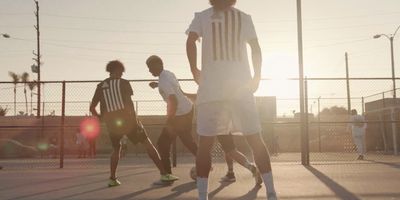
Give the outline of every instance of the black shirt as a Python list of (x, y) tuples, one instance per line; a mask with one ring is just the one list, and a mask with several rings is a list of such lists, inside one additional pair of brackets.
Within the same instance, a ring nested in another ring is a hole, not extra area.
[(129, 112), (130, 111), (125, 109), (132, 109), (132, 113), (134, 111), (133, 107), (133, 103), (130, 97), (133, 95), (133, 91), (129, 81), (121, 78), (115, 79), (108, 78), (98, 84), (94, 95), (92, 101), (92, 105), (97, 105), (98, 102), (100, 102), (100, 111), (101, 115), (105, 115), (105, 114), (117, 111), (121, 111), (125, 110)]

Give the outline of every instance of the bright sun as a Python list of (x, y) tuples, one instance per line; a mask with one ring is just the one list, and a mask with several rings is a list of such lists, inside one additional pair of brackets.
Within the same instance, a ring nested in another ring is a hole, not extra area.
[(278, 98), (294, 98), (298, 97), (298, 80), (287, 80), (290, 78), (298, 78), (298, 68), (297, 59), (295, 55), (284, 53), (273, 53), (264, 58), (263, 59), (262, 77), (271, 80), (262, 81), (258, 90), (256, 93), (256, 96), (275, 96)]

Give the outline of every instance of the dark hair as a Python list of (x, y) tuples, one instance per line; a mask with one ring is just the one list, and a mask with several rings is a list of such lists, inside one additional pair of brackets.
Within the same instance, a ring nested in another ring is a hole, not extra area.
[(146, 63), (148, 67), (153, 66), (159, 66), (163, 67), (163, 63), (162, 59), (158, 56), (157, 55), (153, 55), (149, 57), (146, 61)]
[(225, 5), (221, 7), (233, 6), (236, 2), (236, 0), (209, 0), (210, 5), (214, 6), (219, 5)]
[(111, 73), (113, 72), (120, 71), (124, 72), (125, 70), (124, 66), (121, 62), (117, 60), (112, 60), (114, 61), (110, 61), (106, 66), (106, 71)]
[(352, 109), (351, 112), (352, 115), (357, 115), (357, 110), (356, 109)]

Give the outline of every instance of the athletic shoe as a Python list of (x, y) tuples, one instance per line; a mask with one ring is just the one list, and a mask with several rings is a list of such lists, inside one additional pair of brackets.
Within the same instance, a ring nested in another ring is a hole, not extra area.
[(108, 187), (112, 187), (121, 185), (121, 182), (116, 178), (114, 179), (110, 178), (108, 183)]
[(261, 185), (263, 183), (263, 179), (262, 179), (261, 175), (257, 169), (256, 166), (252, 165), (251, 164), (250, 171), (251, 171), (253, 176), (255, 179), (256, 185)]
[(172, 182), (180, 179), (178, 178), (180, 177), (175, 176), (171, 174), (164, 174), (166, 175), (161, 175), (161, 179), (160, 180), (164, 182)]
[(221, 179), (222, 182), (235, 182), (236, 180), (234, 172), (227, 172), (227, 174), (223, 177)]
[(364, 156), (362, 155), (358, 155), (360, 156), (356, 159), (359, 160), (364, 160)]
[(278, 200), (277, 195), (276, 197), (276, 193), (267, 193), (267, 200)]

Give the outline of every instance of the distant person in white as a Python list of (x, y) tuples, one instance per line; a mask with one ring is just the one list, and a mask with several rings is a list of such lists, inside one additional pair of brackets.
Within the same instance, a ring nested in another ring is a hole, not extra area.
[(364, 116), (357, 114), (357, 110), (353, 109), (351, 112), (351, 118), (350, 116), (351, 125), (351, 129), (353, 140), (356, 146), (358, 155), (359, 155), (357, 159), (358, 160), (363, 160), (366, 151), (365, 144), (365, 135), (367, 123), (366, 125)]
[[(198, 196), (200, 200), (208, 200), (208, 179), (211, 166), (211, 157), (210, 153), (216, 136), (239, 132), (243, 134), (252, 149), (255, 162), (262, 176), (266, 189), (266, 195), (269, 200), (277, 200), (273, 179), (269, 154), (261, 135), (261, 127), (253, 93), (257, 90), (261, 79), (261, 70), (262, 60), (261, 51), (251, 16), (233, 7), (237, 0), (209, 0), (211, 7), (195, 14), (194, 18), (187, 31), (188, 36), (186, 44), (187, 55), (194, 80), (199, 84), (197, 102), (197, 132), (199, 136), (199, 145), (196, 160)], [(201, 38), (202, 49), (201, 60), (201, 70), (197, 67), (197, 47), (196, 42)], [(251, 74), (246, 45), (250, 45), (254, 75)]]

